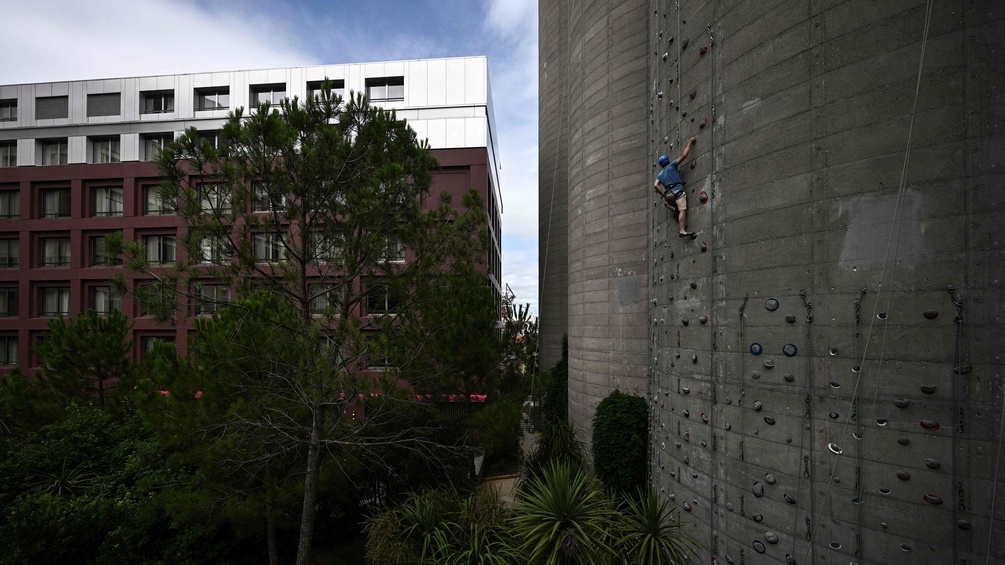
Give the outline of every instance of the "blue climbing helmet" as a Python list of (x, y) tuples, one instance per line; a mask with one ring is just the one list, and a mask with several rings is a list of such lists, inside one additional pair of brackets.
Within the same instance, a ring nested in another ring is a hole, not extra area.
[(668, 156), (664, 155), (663, 155), (659, 157), (658, 162), (661, 167), (665, 167), (670, 164), (670, 160)]

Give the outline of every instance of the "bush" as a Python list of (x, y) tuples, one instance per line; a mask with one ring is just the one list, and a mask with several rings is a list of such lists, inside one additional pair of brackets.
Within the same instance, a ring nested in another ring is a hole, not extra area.
[(505, 398), (495, 401), (487, 406), (472, 417), (472, 426), (480, 432), (481, 445), (485, 452), (486, 461), (491, 463), (505, 461), (513, 461), (518, 459), (520, 448), (520, 431), (519, 426), (522, 413), (522, 403), (514, 399)]
[(633, 492), (644, 487), (646, 479), (646, 472), (648, 437), (648, 409), (644, 399), (615, 390), (598, 405), (593, 422), (592, 444), (595, 470), (597, 476), (610, 491), (625, 494)]
[(544, 374), (545, 385), (546, 389), (544, 398), (542, 402), (542, 412), (545, 422), (566, 422), (568, 418), (568, 337), (563, 336), (562, 357), (555, 366)]

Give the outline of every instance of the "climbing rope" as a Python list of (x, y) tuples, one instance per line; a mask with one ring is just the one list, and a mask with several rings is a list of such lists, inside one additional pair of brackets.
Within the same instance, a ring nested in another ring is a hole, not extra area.
[[(913, 137), (913, 131), (917, 109), (925, 55), (930, 27), (933, 1), (927, 0), (926, 7), (924, 26), (916, 84), (907, 140), (907, 145), (900, 180), (892, 223), (879, 283), (879, 293), (882, 294), (882, 288), (893, 247), (894, 237), (899, 231), (899, 224), (897, 219), (900, 213), (905, 187)], [(858, 366), (859, 370), (852, 395), (853, 403), (858, 396), (860, 384), (865, 373), (865, 363), (880, 301), (878, 295), (873, 311), (863, 352)], [(828, 476), (833, 477), (844, 450), (831, 450), (835, 455)], [(850, 419), (846, 419), (841, 432), (839, 446), (844, 444)], [(829, 480), (824, 495), (825, 501), (830, 499), (829, 495), (833, 480)], [(814, 524), (818, 524), (824, 511), (821, 507), (814, 520)], [(881, 343), (880, 360), (883, 355), (885, 344), (885, 340)], [(809, 540), (812, 546), (812, 534)], [(877, 378), (882, 379), (881, 374)]]

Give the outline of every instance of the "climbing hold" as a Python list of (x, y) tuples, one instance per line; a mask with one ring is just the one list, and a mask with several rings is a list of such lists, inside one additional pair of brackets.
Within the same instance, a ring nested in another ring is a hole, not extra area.
[(699, 321), (702, 325), (707, 324), (708, 320), (708, 316), (706, 315), (702, 315), (699, 319)]
[(706, 46), (702, 46), (699, 50), (699, 57), (703, 57), (707, 52), (708, 50)]
[(690, 393), (690, 391), (689, 387), (682, 387), (681, 392), (686, 395)]
[(938, 388), (934, 385), (922, 385), (920, 388), (922, 393), (929, 395), (934, 394)]
[(692, 281), (690, 283), (690, 288), (695, 289), (697, 288), (697, 286), (696, 282)]
[(730, 423), (726, 423), (724, 427), (727, 431), (731, 430), (731, 425)]
[(706, 242), (703, 241), (701, 244), (701, 252), (703, 253), (707, 252), (708, 247)]
[(900, 409), (907, 408), (909, 405), (909, 401), (906, 399), (897, 399), (894, 401), (894, 405), (898, 408), (902, 408)]
[(692, 362), (693, 364), (697, 364), (698, 362), (698, 357), (696, 354), (692, 354)]
[(707, 203), (708, 199), (708, 195), (706, 191), (701, 191), (699, 195), (699, 199), (700, 203), (704, 204)]
[(693, 511), (692, 510), (692, 507), (690, 503), (686, 501), (685, 501), (683, 505), (685, 510), (689, 512)]
[(753, 404), (753, 408), (756, 412), (761, 410), (763, 406), (761, 401), (755, 401)]
[(775, 424), (775, 420), (771, 417), (769, 416), (765, 416), (764, 419), (765, 423), (769, 425), (773, 425)]
[(877, 418), (876, 421), (877, 425), (881, 427), (886, 426), (888, 422), (888, 419), (884, 418)]
[(663, 97), (663, 92), (661, 91), (660, 90), (657, 94), (658, 99), (662, 99)]
[(761, 541), (755, 540), (752, 544), (753, 549), (758, 553), (761, 554), (765, 553), (766, 547)]
[(766, 541), (771, 544), (777, 544), (779, 538), (774, 532), (768, 531), (763, 535)]
[(941, 505), (943, 502), (942, 498), (934, 494), (925, 494), (923, 497), (924, 500), (929, 503), (935, 505)]
[(929, 458), (925, 460), (925, 466), (933, 470), (937, 470), (941, 467), (941, 463), (935, 459)]
[(765, 482), (769, 484), (770, 485), (772, 485), (776, 483), (776, 478), (770, 473), (766, 473), (765, 476)]
[(756, 497), (761, 498), (764, 494), (764, 487), (762, 483), (755, 481), (752, 486), (752, 494)]
[(891, 494), (891, 490), (887, 488), (879, 488), (878, 491), (880, 494), (885, 496)]
[(696, 161), (691, 161), (690, 165), (690, 169), (694, 169), (696, 166)]
[(904, 437), (897, 439), (898, 444), (905, 446), (909, 445), (910, 441), (908, 438)]
[(838, 354), (838, 350), (835, 348), (831, 348), (829, 352), (830, 356), (835, 356)]
[(690, 442), (690, 433), (685, 431), (684, 438), (686, 442)]
[(972, 370), (972, 365), (968, 364), (960, 364), (962, 365), (955, 366), (953, 370), (954, 374), (964, 375), (969, 374)]
[(786, 560), (787, 565), (795, 565), (796, 561), (794, 557), (790, 554), (786, 554), (785, 558)]
[(709, 422), (709, 418), (706, 413), (702, 412), (701, 415), (701, 419), (703, 423), (708, 424)]
[(725, 404), (730, 405), (732, 401), (731, 397), (727, 395), (724, 400)]
[(665, 61), (668, 59), (668, 54), (669, 53), (665, 52), (662, 57), (662, 60)]
[(689, 410), (685, 409), (683, 412), (684, 419), (685, 418), (689, 418), (690, 412), (689, 414)]
[(958, 525), (959, 529), (964, 530), (969, 530), (971, 529), (971, 525), (970, 521), (962, 519), (958, 521)]
[(762, 354), (763, 348), (760, 343), (755, 342), (750, 345), (750, 353), (756, 356)]
[(938, 314), (938, 312), (934, 310), (929, 310), (924, 312), (923, 311), (923, 316), (927, 319), (932, 320), (937, 318)]
[(877, 319), (881, 320), (885, 320), (887, 319), (887, 315), (885, 312), (881, 312), (877, 314)]
[(786, 374), (782, 377), (786, 382), (790, 383), (794, 382), (794, 375), (790, 374)]
[(794, 357), (798, 353), (798, 349), (796, 345), (790, 343), (783, 346), (782, 353), (787, 357)]
[(670, 35), (668, 38), (668, 44), (672, 44), (674, 40), (674, 36)]
[(907, 552), (911, 551), (911, 546), (905, 543), (901, 543), (903, 544), (900, 544), (900, 549), (905, 552)]
[(763, 515), (759, 514), (754, 514), (752, 517), (754, 521), (760, 523), (763, 519)]
[(930, 431), (934, 431), (940, 429), (940, 425), (938, 422), (931, 420), (922, 420), (920, 423), (921, 427), (925, 429)]
[(830, 381), (829, 385), (833, 388), (835, 389), (840, 388), (841, 384), (836, 381)]
[(769, 368), (773, 368), (774, 364), (773, 360), (769, 359), (765, 359), (763, 362), (764, 367)]
[(682, 51), (686, 49), (688, 44), (688, 40), (686, 37), (684, 40), (683, 38), (681, 45), (681, 49)]
[(681, 321), (681, 322), (683, 326), (687, 326), (689, 325), (689, 321), (687, 318), (683, 318)]
[(703, 118), (699, 125), (699, 129), (704, 129), (704, 128), (708, 123), (708, 118)]
[(897, 478), (903, 481), (908, 481), (910, 478), (910, 474), (906, 471), (898, 471), (896, 474)]
[(853, 439), (860, 440), (863, 438), (863, 434), (859, 432), (852, 432)]
[(839, 455), (843, 453), (843, 450), (835, 443), (832, 442), (828, 444), (828, 446), (829, 450), (833, 453)]
[(774, 298), (768, 298), (765, 303), (765, 308), (769, 311), (774, 311), (778, 309), (779, 305), (779, 301)]
[(760, 373), (755, 371), (755, 372), (752, 373), (751, 378), (755, 380), (757, 380), (761, 377)]
[(839, 414), (835, 412), (832, 412), (828, 414), (831, 419), (837, 419), (839, 418)]
[(689, 97), (692, 101), (693, 100), (696, 98), (696, 88), (689, 93)]
[(836, 542), (832, 542), (828, 545), (833, 549), (837, 550), (841, 549), (842, 545), (840, 543)]
[(783, 493), (783, 498), (786, 502), (790, 504), (794, 504), (796, 503), (796, 499), (790, 495), (786, 493), (784, 495)]

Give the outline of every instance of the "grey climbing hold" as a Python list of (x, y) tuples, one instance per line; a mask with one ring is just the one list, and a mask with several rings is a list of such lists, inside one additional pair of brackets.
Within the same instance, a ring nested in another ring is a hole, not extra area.
[(783, 379), (787, 382), (791, 383), (794, 382), (794, 376), (790, 374), (785, 374), (783, 377)]
[(891, 490), (887, 488), (879, 488), (878, 491), (880, 494), (886, 496), (891, 494)]
[(838, 350), (835, 348), (831, 348), (829, 352), (829, 353), (831, 356), (835, 356), (838, 354)]
[(683, 318), (681, 321), (681, 322), (683, 326), (687, 326), (689, 325), (689, 321), (687, 318)]
[(689, 97), (692, 101), (693, 100), (696, 98), (696, 90), (697, 89), (693, 90), (689, 93)]
[(961, 364), (954, 367), (953, 371), (955, 374), (964, 375), (969, 374), (972, 370), (972, 365), (968, 364)]
[(661, 100), (663, 97), (663, 92), (661, 91), (657, 93), (657, 98)]
[(790, 504), (794, 504), (796, 503), (796, 499), (790, 495), (786, 493), (784, 495), (783, 493), (783, 498), (786, 502)]
[(905, 446), (909, 444), (910, 440), (906, 437), (902, 437), (897, 440), (898, 444)]
[(840, 388), (841, 384), (836, 381), (830, 381), (830, 386), (835, 389)]
[(879, 312), (881, 313), (877, 313), (877, 319), (882, 320), (886, 320), (887, 318), (887, 314), (884, 312)]
[(765, 416), (764, 419), (765, 423), (769, 425), (773, 425), (775, 424), (775, 420), (771, 417), (769, 416)]
[(686, 37), (684, 40), (683, 38), (681, 45), (681, 49), (682, 51), (685, 50), (688, 44), (688, 40)]
[(842, 545), (838, 542), (831, 542), (829, 545), (832, 549), (839, 550), (841, 549)]
[(765, 308), (769, 311), (774, 311), (778, 309), (779, 305), (779, 301), (774, 298), (768, 298), (765, 303)]
[(699, 319), (699, 321), (702, 325), (707, 324), (708, 320), (708, 316), (706, 315), (702, 315)]
[(970, 521), (962, 519), (958, 521), (958, 525), (959, 529), (964, 530), (969, 530), (971, 529), (971, 525)]
[(752, 373), (751, 378), (755, 380), (757, 380), (761, 377), (760, 373), (755, 371), (755, 372)]
[(765, 359), (763, 362), (764, 367), (769, 368), (773, 368), (774, 364), (773, 360), (769, 359)]
[(689, 387), (683, 387), (682, 386), (681, 391), (683, 394), (689, 394), (690, 392), (690, 391)]
[(796, 561), (794, 557), (790, 554), (786, 554), (785, 558), (786, 560), (787, 565), (795, 565)]
[(786, 437), (786, 442), (788, 443), (792, 443), (792, 437)]
[(731, 430), (731, 425), (730, 423), (726, 423), (724, 427), (727, 431)]
[(764, 487), (762, 483), (755, 481), (752, 486), (752, 494), (756, 497), (761, 498), (764, 494)]
[(683, 416), (686, 418), (689, 418), (689, 410), (685, 409), (683, 412)]
[(697, 364), (698, 362), (698, 357), (696, 354), (692, 354), (692, 362), (693, 364)]
[(766, 547), (761, 541), (755, 540), (752, 544), (753, 549), (758, 553), (761, 554), (765, 553)]
[(724, 399), (725, 404), (729, 405), (733, 402), (732, 401), (731, 397), (727, 395)]
[(695, 289), (697, 288), (697, 284), (695, 281), (691, 281), (689, 286), (690, 286), (691, 289)]
[(674, 40), (674, 36), (670, 35), (668, 38), (668, 44), (672, 44)]
[(774, 532), (768, 531), (763, 535), (766, 541), (771, 544), (777, 544), (779, 539), (777, 535)]
[(763, 406), (761, 401), (755, 401), (753, 404), (753, 408), (756, 412), (761, 410)]
[(665, 61), (668, 59), (668, 54), (669, 53), (665, 52), (662, 57), (662, 60)]
[(767, 484), (772, 485), (776, 483), (776, 479), (773, 474), (769, 473), (765, 473), (765, 481)]
[(732, 503), (727, 502), (726, 505), (727, 512), (728, 511), (733, 512), (733, 507)]
[(761, 354), (763, 350), (763, 346), (759, 343), (755, 342), (749, 346), (750, 353), (756, 356)]
[(797, 318), (793, 315), (788, 315), (785, 317), (785, 321), (790, 324), (791, 324), (795, 323), (796, 319)]
[(903, 544), (900, 544), (900, 549), (905, 552), (910, 552), (912, 547), (905, 543), (901, 543)]
[(877, 418), (876, 420), (876, 424), (881, 427), (885, 427), (888, 423), (888, 419), (884, 418)]
[(934, 385), (921, 385), (920, 389), (923, 394), (930, 395), (935, 393), (937, 389), (938, 388)]
[(831, 419), (835, 419), (839, 418), (839, 414), (835, 412), (831, 412), (829, 415), (829, 416)]
[(843, 450), (835, 443), (832, 442), (828, 444), (828, 449), (833, 453), (839, 455), (843, 453)]
[(906, 399), (900, 398), (902, 399), (896, 399), (893, 404), (898, 408), (902, 408), (900, 409), (907, 408), (909, 405), (909, 401)]
[(934, 310), (928, 310), (923, 313), (923, 316), (927, 319), (931, 320), (937, 318), (938, 314), (938, 312)]

